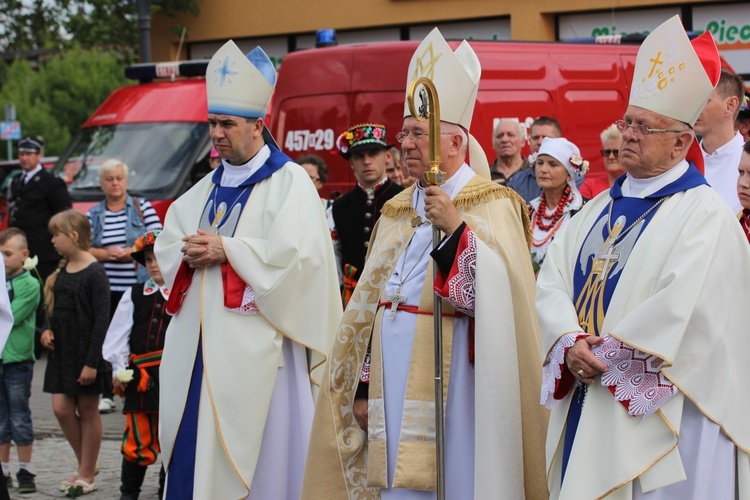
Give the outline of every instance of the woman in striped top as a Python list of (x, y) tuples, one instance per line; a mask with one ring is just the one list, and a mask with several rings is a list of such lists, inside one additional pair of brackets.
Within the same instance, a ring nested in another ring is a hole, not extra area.
[(112, 298), (112, 311), (115, 309), (123, 292), (134, 285), (144, 282), (148, 277), (144, 268), (138, 267), (131, 257), (130, 252), (135, 240), (147, 232), (162, 229), (162, 225), (157, 214), (150, 203), (144, 199), (138, 199), (127, 194), (127, 185), (128, 169), (127, 165), (118, 160), (107, 160), (99, 170), (100, 184), (106, 198), (89, 210), (88, 216), (92, 226), (92, 253), (103, 264), (109, 279)]
[[(127, 190), (128, 166), (115, 158), (104, 162), (99, 171), (100, 184), (106, 198), (90, 209), (88, 215), (92, 228), (91, 253), (103, 264), (110, 283), (111, 315), (115, 311), (123, 293), (135, 285), (144, 282), (149, 278), (145, 268), (137, 265), (130, 255), (131, 249), (136, 239), (149, 231), (162, 230), (162, 225), (153, 207), (148, 201), (128, 195)], [(114, 410), (115, 406), (110, 383), (106, 390), (99, 407), (100, 412), (107, 413)]]

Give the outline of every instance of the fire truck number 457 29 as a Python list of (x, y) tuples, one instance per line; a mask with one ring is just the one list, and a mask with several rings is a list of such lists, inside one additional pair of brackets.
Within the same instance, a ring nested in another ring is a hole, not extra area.
[(335, 135), (333, 129), (328, 129), (306, 130), (289, 130), (286, 135), (284, 142), (284, 146), (288, 151), (325, 150), (333, 150)]

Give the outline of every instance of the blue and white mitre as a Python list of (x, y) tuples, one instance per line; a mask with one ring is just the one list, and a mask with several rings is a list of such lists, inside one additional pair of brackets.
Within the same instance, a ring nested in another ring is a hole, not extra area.
[(229, 40), (214, 54), (208, 65), (206, 77), (208, 112), (250, 118), (265, 118), (266, 113), (276, 80), (276, 73), (274, 65), (262, 49), (258, 46), (245, 56), (233, 41)]

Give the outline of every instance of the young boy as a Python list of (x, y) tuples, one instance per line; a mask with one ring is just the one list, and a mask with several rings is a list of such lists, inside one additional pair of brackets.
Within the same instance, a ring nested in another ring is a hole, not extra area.
[[(113, 365), (115, 392), (125, 397), (123, 413), (127, 416), (121, 449), (123, 456), (121, 475), (121, 500), (137, 499), (145, 476), (147, 466), (154, 463), (160, 451), (158, 435), (159, 385), (159, 368), (166, 330), (171, 318), (164, 308), (169, 294), (153, 253), (153, 247), (159, 231), (153, 231), (137, 238), (131, 254), (132, 258), (146, 268), (150, 277), (144, 284), (134, 286), (123, 294), (112, 319), (103, 346), (103, 357)], [(164, 474), (163, 468), (160, 474), (159, 498), (162, 497)]]
[(0, 250), (3, 255), (6, 278), (6, 286), (10, 300), (14, 322), (0, 361), (0, 465), (8, 488), (12, 488), (12, 478), (9, 464), (11, 439), (16, 443), (19, 463), (19, 469), (16, 475), (19, 493), (31, 493), (36, 492), (35, 475), (30, 472), (30, 466), (34, 436), (29, 403), (34, 361), (34, 336), (36, 324), (36, 311), (41, 295), (40, 283), (30, 272), (24, 269), (24, 263), (29, 256), (26, 237), (22, 230), (15, 228), (10, 228), (0, 232)]

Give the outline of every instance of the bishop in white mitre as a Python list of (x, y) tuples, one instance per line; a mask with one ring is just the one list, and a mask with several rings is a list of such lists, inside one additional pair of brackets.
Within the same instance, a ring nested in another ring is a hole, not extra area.
[(259, 47), (245, 56), (231, 40), (215, 53), (207, 68), (208, 117), (214, 145), (222, 157), (222, 164), (171, 205), (154, 252), (172, 292), (166, 309), (175, 315), (170, 324), (161, 364), (160, 439), (166, 468), (166, 499), (297, 499), (299, 495), (314, 406), (313, 388), (321, 379), (323, 363), (341, 313), (333, 251), (318, 196), (305, 171), (279, 150), (263, 122), (276, 77), (272, 63)]
[(745, 358), (750, 350), (746, 313), (750, 298), (750, 248), (729, 207), (708, 185), (697, 167), (703, 160), (691, 129), (718, 80), (721, 60), (710, 32), (690, 42), (677, 15), (650, 33), (638, 52), (629, 105), (618, 127), (624, 135), (619, 157), (628, 174), (583, 207), (551, 244), (538, 278), (536, 305), (544, 342), (542, 403), (552, 408), (546, 448), (549, 491), (553, 499), (720, 499), (750, 498), (750, 425), (746, 422), (750, 409), (750, 365)]
[[(490, 181), (486, 158), (469, 132), (481, 71), (477, 56), (465, 40), (453, 51), (436, 28), (419, 45), (410, 63), (407, 84), (422, 75), (432, 80), (439, 96), (441, 169), (448, 180), (441, 186), (426, 186), (423, 174), (430, 167), (428, 121), (418, 121), (407, 106), (399, 139), (411, 174), (421, 180), (386, 203), (373, 233), (363, 272), (342, 319), (318, 399), (303, 487), (302, 499), (343, 499), (424, 500), (436, 498), (436, 444), (433, 291), (441, 295), (445, 410), (445, 498), (542, 499), (548, 497), (544, 481), (543, 437), (548, 411), (536, 403), (541, 374), (535, 369), (541, 357), (540, 340), (533, 308), (533, 273), (529, 256), (530, 223), (524, 202), (514, 191)], [(446, 235), (439, 249), (432, 250), (433, 225)], [(431, 106), (418, 95), (415, 101), (417, 112)], [(437, 262), (440, 271), (433, 277), (433, 261)], [(464, 162), (468, 148), (472, 166)]]

